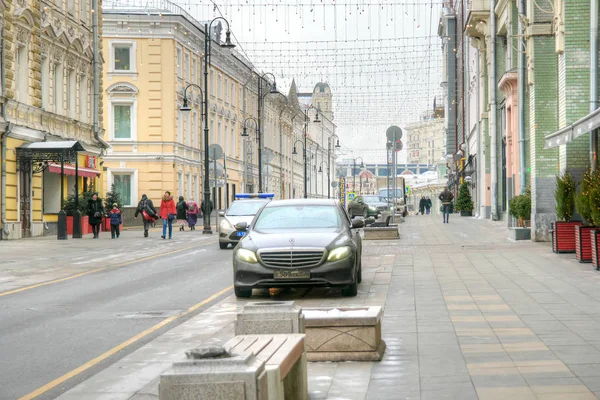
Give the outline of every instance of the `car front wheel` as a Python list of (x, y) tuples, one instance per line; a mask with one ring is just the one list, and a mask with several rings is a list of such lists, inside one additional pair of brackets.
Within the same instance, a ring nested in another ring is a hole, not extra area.
[(220, 249), (227, 249), (228, 245), (228, 243), (225, 243), (219, 242), (219, 245)]
[(244, 288), (242, 288), (235, 286), (234, 289), (235, 296), (238, 298), (250, 298), (252, 295), (252, 289)]

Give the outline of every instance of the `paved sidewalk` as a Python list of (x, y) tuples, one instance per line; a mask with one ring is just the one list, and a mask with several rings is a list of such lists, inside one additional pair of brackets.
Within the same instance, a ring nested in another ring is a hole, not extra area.
[(216, 243), (217, 235), (203, 235), (201, 226), (200, 230), (179, 232), (174, 226), (173, 240), (161, 240), (162, 227), (152, 228), (148, 238), (144, 238), (142, 229), (128, 229), (122, 231), (119, 239), (112, 240), (109, 232), (101, 232), (99, 239), (93, 239), (91, 234), (79, 239), (57, 240), (55, 236), (6, 241), (0, 241), (0, 293), (87, 272), (100, 268), (114, 267), (161, 254), (180, 251), (207, 243)]
[[(342, 298), (337, 290), (320, 289), (309, 292), (282, 292), (276, 299), (293, 299), (303, 306), (384, 305), (383, 336), (389, 347), (382, 362), (309, 363), (309, 390), (311, 399), (349, 399), (494, 400), (498, 399), (523, 400), (579, 400), (596, 399), (600, 391), (600, 275), (588, 264), (578, 264), (572, 255), (554, 255), (548, 244), (508, 241), (506, 229), (501, 224), (470, 218), (453, 217), (447, 226), (433, 216), (410, 216), (401, 227), (401, 240), (392, 242), (374, 241), (364, 242), (363, 281), (356, 298)], [(145, 400), (157, 398), (158, 376), (174, 361), (182, 359), (184, 350), (206, 343), (221, 344), (232, 337), (235, 314), (245, 304), (231, 296), (196, 317), (182, 324), (59, 397), (60, 400), (117, 399)]]

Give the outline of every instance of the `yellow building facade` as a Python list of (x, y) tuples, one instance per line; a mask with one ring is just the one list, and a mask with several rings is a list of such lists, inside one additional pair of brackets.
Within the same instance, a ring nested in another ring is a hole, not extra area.
[[(102, 126), (93, 127), (94, 116), (102, 116), (102, 107), (93, 108), (94, 75), (93, 70), (93, 44), (92, 25), (94, 14), (91, 0), (46, 1), (34, 0), (0, 0), (0, 26), (1, 36), (0, 55), (2, 59), (0, 98), (0, 170), (1, 174), (0, 197), (1, 208), (0, 239), (17, 239), (23, 237), (48, 235), (56, 232), (56, 220), (61, 207), (61, 176), (56, 157), (51, 157), (52, 150), (58, 142), (77, 141), (85, 149), (79, 153), (79, 189), (101, 190), (100, 156), (107, 145), (102, 139)], [(67, 162), (62, 182), (65, 197), (75, 189), (75, 166)], [(23, 151), (29, 143), (43, 143), (34, 151)]]

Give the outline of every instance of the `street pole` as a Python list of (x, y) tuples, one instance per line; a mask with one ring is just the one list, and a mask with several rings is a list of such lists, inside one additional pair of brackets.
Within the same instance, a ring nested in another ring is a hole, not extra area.
[(204, 120), (205, 124), (204, 133), (204, 154), (205, 158), (204, 163), (204, 171), (205, 175), (203, 191), (205, 205), (203, 234), (212, 234), (212, 231), (210, 221), (210, 213), (205, 211), (210, 209), (209, 166), (209, 160), (208, 156), (209, 150), (209, 136), (208, 113), (208, 84), (209, 54), (209, 45), (210, 41), (209, 24), (204, 24), (205, 36), (205, 54), (204, 58), (205, 62), (204, 79)]
[(258, 76), (258, 106), (257, 110), (258, 114), (258, 171), (259, 187), (258, 192), (263, 194), (262, 165), (262, 132), (261, 128), (262, 116), (262, 105), (261, 107), (262, 99), (262, 77)]
[(308, 110), (305, 110), (305, 119), (304, 140), (303, 154), (304, 158), (304, 198), (306, 199), (308, 198), (307, 187), (307, 138), (308, 116)]

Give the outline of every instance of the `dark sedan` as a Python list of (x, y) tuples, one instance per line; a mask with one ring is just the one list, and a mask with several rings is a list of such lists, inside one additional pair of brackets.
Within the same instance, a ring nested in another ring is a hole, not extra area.
[(362, 242), (358, 230), (364, 226), (364, 221), (359, 219), (351, 221), (339, 202), (332, 200), (273, 200), (260, 210), (249, 227), (244, 221), (236, 225), (236, 229), (248, 231), (234, 251), (233, 258), (235, 296), (240, 297), (250, 297), (254, 288), (266, 288), (308, 286), (316, 286), (341, 287), (343, 296), (356, 296), (358, 283), (362, 280), (361, 262)]

